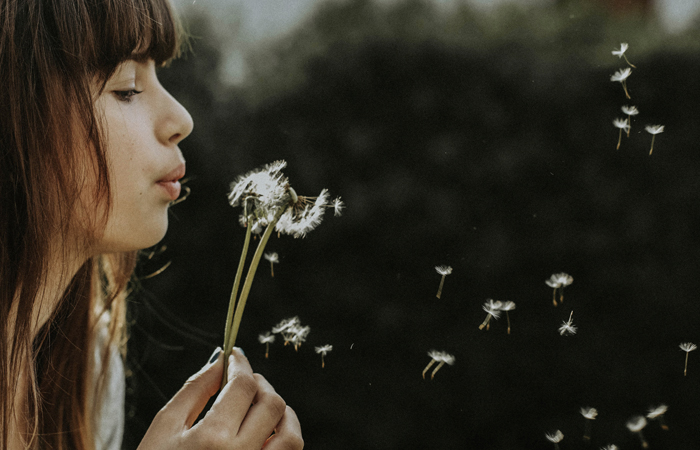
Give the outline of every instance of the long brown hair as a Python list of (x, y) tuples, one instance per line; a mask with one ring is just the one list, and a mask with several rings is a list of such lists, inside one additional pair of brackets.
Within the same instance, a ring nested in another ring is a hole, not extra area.
[[(0, 0), (0, 195), (0, 369), (0, 447), (7, 448), (20, 368), (29, 367), (28, 410), (30, 447), (87, 450), (93, 448), (91, 409), (96, 393), (92, 391), (93, 379), (101, 379), (108, 367), (95, 371), (91, 367), (97, 315), (109, 310), (111, 342), (125, 343), (124, 317), (126, 286), (135, 265), (135, 253), (106, 255), (89, 259), (74, 275), (51, 318), (35, 337), (32, 332), (39, 297), (45, 284), (50, 262), (50, 246), (82, 231), (86, 245), (102, 228), (109, 212), (111, 196), (104, 142), (93, 105), (95, 80), (102, 88), (120, 63), (134, 56), (153, 59), (160, 65), (179, 52), (179, 27), (167, 0)], [(100, 212), (89, 224), (76, 224), (76, 210), (92, 206), (81, 203), (86, 186), (84, 169), (93, 170), (98, 187), (89, 195)]]

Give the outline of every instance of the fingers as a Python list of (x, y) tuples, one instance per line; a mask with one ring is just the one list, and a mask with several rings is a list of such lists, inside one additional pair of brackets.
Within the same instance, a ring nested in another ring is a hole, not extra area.
[(261, 448), (267, 439), (272, 433), (286, 412), (286, 404), (266, 379), (258, 374), (254, 374), (257, 381), (258, 388), (257, 392), (253, 400), (253, 404), (250, 408), (238, 432), (238, 436), (251, 443), (251, 447), (256, 448)]
[(266, 450), (300, 450), (304, 448), (304, 443), (301, 432), (301, 427), (297, 416), (293, 410), (287, 406), (285, 413), (277, 426), (275, 430), (275, 434), (269, 438), (263, 447)]
[(258, 382), (247, 359), (238, 349), (234, 349), (229, 359), (228, 374), (228, 381), (202, 422), (207, 422), (207, 426), (227, 429), (232, 436), (236, 435), (250, 408), (259, 389)]
[(161, 416), (165, 415), (173, 418), (172, 420), (186, 429), (190, 428), (210, 399), (218, 390), (223, 372), (222, 355), (221, 348), (214, 351), (219, 353), (215, 360), (209, 362), (198, 372), (188, 379), (184, 385), (163, 408), (159, 414)]

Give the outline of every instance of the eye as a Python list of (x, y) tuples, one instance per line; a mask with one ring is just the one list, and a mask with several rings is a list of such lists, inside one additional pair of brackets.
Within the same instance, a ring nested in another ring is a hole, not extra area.
[(134, 89), (129, 89), (131, 90), (119, 91), (113, 91), (114, 95), (116, 96), (118, 100), (126, 103), (130, 103), (135, 95), (139, 94), (143, 91), (138, 91)]

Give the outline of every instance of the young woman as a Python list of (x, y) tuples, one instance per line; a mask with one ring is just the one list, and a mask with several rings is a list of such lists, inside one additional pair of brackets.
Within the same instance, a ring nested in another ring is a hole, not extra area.
[[(118, 352), (125, 344), (124, 315), (125, 287), (135, 265), (136, 251), (156, 244), (167, 231), (169, 203), (178, 197), (186, 166), (178, 145), (192, 130), (191, 117), (158, 82), (156, 68), (178, 53), (178, 25), (166, 0), (0, 0), (0, 235), (0, 449), (119, 449), (123, 409), (123, 364)], [(243, 354), (235, 350), (230, 361), (229, 381), (203, 419), (194, 423), (210, 397), (216, 394), (222, 378), (223, 356), (216, 350), (210, 361), (192, 377), (154, 419), (139, 449), (302, 449), (300, 425), (294, 413), (261, 375), (254, 374)]]

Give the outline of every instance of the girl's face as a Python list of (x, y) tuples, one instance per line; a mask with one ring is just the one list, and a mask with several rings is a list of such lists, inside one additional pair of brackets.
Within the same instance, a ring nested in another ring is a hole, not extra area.
[(168, 225), (168, 206), (180, 193), (179, 179), (185, 175), (185, 161), (177, 144), (192, 132), (193, 124), (190, 114), (162, 86), (157, 78), (154, 60), (141, 61), (127, 60), (119, 66), (96, 101), (96, 113), (103, 118), (103, 130), (108, 162), (110, 166), (110, 181), (113, 203), (104, 232), (96, 244), (95, 253), (107, 253), (137, 250), (154, 245), (164, 237)]

